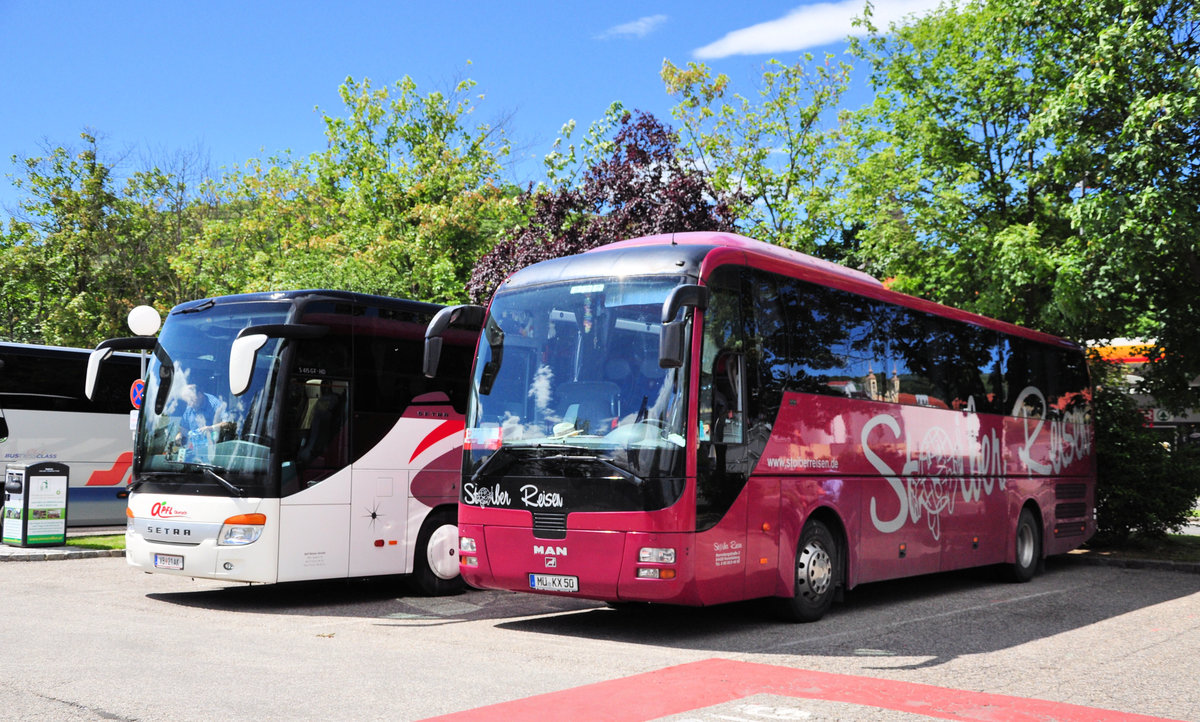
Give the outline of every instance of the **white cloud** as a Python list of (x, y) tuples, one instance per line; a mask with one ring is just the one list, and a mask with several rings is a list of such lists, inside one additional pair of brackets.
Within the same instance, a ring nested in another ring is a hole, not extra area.
[(612, 27), (597, 36), (598, 39), (621, 38), (641, 38), (645, 37), (668, 19), (666, 15), (659, 14), (644, 17), (632, 22), (626, 23)]
[[(797, 51), (844, 41), (849, 35), (863, 35), (863, 29), (851, 26), (852, 19), (861, 16), (865, 5), (864, 0), (846, 0), (836, 3), (819, 3), (802, 6), (777, 19), (730, 32), (718, 40), (692, 52), (697, 59), (714, 59), (737, 55), (750, 55)], [(873, 11), (873, 24), (882, 30), (910, 15), (920, 15), (940, 5), (942, 0), (876, 0)]]

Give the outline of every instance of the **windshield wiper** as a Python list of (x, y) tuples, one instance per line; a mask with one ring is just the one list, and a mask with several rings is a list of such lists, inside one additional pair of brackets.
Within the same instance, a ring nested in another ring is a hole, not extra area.
[[(543, 457), (540, 460), (556, 461), (597, 462), (617, 472), (621, 475), (626, 477), (630, 477), (640, 483), (644, 480), (636, 474), (616, 464), (614, 459), (597, 455), (583, 454), (559, 454)], [(588, 449), (578, 449), (585, 451)]]
[(128, 491), (134, 491), (143, 484), (153, 480), (157, 480), (166, 477), (168, 478), (176, 476), (177, 472), (143, 472), (138, 474), (136, 478), (132, 480), (128, 486)]
[(209, 309), (217, 304), (214, 300), (209, 299), (196, 306), (181, 310), (177, 313), (186, 314), (195, 313)]
[(502, 454), (508, 458), (508, 463), (496, 470), (501, 471), (512, 463), (515, 456), (512, 451), (503, 446), (501, 446), (485, 459), (471, 476), (471, 481), (475, 482), (483, 475), (485, 470)]
[(245, 491), (241, 488), (233, 484), (225, 479), (216, 472), (217, 467), (215, 465), (198, 462), (169, 462), (172, 463), (177, 463), (189, 469), (199, 469), (212, 479), (216, 481), (227, 490), (232, 493), (242, 497), (246, 495)]

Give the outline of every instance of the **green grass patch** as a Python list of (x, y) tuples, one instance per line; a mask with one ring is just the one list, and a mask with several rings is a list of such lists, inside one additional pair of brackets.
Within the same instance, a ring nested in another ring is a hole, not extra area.
[(109, 535), (70, 537), (66, 539), (66, 545), (69, 546), (90, 549), (106, 549), (113, 550), (125, 548), (125, 538), (124, 534)]
[(1086, 548), (1093, 554), (1121, 558), (1157, 560), (1200, 563), (1200, 536), (1190, 535), (1170, 534), (1160, 538), (1148, 538), (1134, 537), (1119, 545), (1111, 545), (1088, 544)]

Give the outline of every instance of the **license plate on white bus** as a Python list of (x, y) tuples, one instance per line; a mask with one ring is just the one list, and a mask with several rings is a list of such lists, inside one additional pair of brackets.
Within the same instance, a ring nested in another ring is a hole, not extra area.
[(571, 576), (540, 574), (529, 574), (530, 589), (538, 591), (567, 592), (579, 592), (579, 584), (578, 577)]
[(179, 555), (154, 554), (154, 566), (157, 568), (173, 570), (183, 570), (184, 566), (184, 557)]

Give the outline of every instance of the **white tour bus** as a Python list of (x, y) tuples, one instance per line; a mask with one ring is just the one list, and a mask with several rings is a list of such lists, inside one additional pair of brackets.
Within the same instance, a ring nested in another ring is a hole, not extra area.
[(67, 521), (69, 526), (124, 525), (128, 478), (133, 456), (132, 447), (131, 413), (140, 368), (137, 356), (119, 353), (106, 365), (100, 381), (101, 391), (91, 400), (85, 397), (83, 379), (89, 356), (89, 350), (0, 342), (0, 467), (52, 461), (67, 465), (69, 474)]
[(452, 363), (437, 379), (422, 375), (423, 337), (439, 305), (338, 291), (310, 290), (238, 295), (186, 302), (173, 309), (156, 339), (112, 339), (98, 345), (88, 370), (89, 388), (103, 359), (115, 349), (152, 348), (144, 402), (137, 426), (126, 538), (128, 564), (145, 571), (241, 582), (265, 583), (411, 573), (417, 589), (428, 594), (450, 593), (462, 587), (457, 556), (457, 502), (468, 373), (478, 331), (453, 330), (446, 343)]

